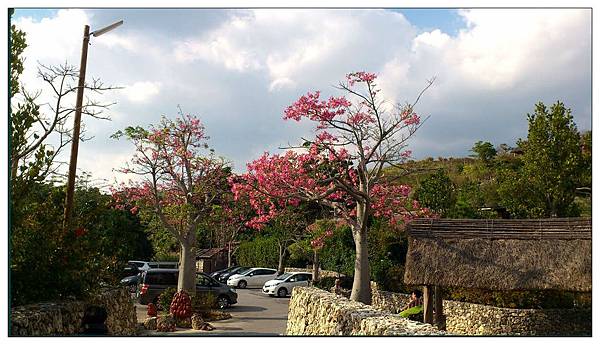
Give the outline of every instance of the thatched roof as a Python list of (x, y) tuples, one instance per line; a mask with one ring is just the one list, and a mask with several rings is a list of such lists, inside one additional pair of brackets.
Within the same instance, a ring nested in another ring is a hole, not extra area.
[(591, 233), (591, 218), (566, 218), (560, 219), (517, 220), (473, 220), (421, 219), (413, 221), (408, 227), (409, 243), (404, 280), (406, 284), (474, 288), (493, 290), (538, 290), (591, 291), (591, 264), (592, 260)]
[(225, 251), (226, 251), (226, 248), (210, 248), (208, 249), (199, 249), (197, 250), (196, 259), (209, 259), (220, 254)]

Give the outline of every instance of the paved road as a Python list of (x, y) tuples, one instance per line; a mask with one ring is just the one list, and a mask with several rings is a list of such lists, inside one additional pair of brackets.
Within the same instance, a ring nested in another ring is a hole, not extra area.
[[(232, 315), (232, 319), (210, 322), (216, 329), (212, 331), (181, 330), (171, 333), (159, 333), (152, 331), (144, 331), (142, 335), (185, 335), (194, 336), (203, 335), (226, 336), (265, 336), (280, 335), (284, 334), (286, 329), (289, 298), (275, 298), (262, 294), (261, 289), (237, 289), (238, 297), (238, 303), (225, 311)], [(146, 306), (135, 304), (139, 323), (146, 318)]]

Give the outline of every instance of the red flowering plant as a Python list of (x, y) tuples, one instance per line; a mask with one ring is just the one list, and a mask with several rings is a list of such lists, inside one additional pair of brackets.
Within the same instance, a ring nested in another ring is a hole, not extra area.
[(137, 180), (117, 186), (112, 189), (116, 207), (129, 209), (132, 213), (143, 212), (142, 216), (148, 219), (158, 219), (164, 228), (177, 239), (181, 248), (180, 259), (178, 290), (187, 290), (191, 295), (195, 293), (196, 232), (200, 224), (210, 213), (213, 206), (218, 203), (222, 194), (229, 191), (230, 187), (226, 181), (231, 171), (225, 160), (215, 157), (213, 151), (204, 152), (208, 147), (205, 129), (198, 118), (180, 113), (180, 117), (174, 120), (163, 118), (159, 125), (146, 129), (139, 127), (129, 127), (114, 134), (115, 138), (126, 137), (134, 144), (136, 151), (130, 162), (120, 172), (136, 176)]
[(408, 140), (422, 124), (421, 117), (413, 110), (424, 91), (432, 85), (433, 81), (429, 81), (414, 103), (390, 107), (382, 100), (376, 82), (377, 76), (371, 73), (358, 72), (348, 74), (345, 81), (339, 83), (339, 89), (348, 95), (323, 99), (319, 90), (301, 97), (284, 111), (284, 119), (297, 121), (308, 119), (316, 124), (314, 139), (305, 140), (301, 146), (291, 148), (285, 153), (271, 155), (267, 153), (247, 165), (247, 172), (237, 178), (233, 186), (235, 197), (247, 196), (257, 215), (248, 221), (247, 225), (254, 228), (261, 228), (287, 206), (297, 206), (301, 201), (315, 202), (329, 207), (351, 227), (356, 247), (355, 273), (351, 299), (369, 304), (371, 299), (367, 241), (368, 217), (384, 217), (392, 224), (403, 224), (416, 217), (429, 217), (434, 215), (410, 198), (411, 187), (394, 183), (398, 176), (386, 176), (384, 168), (390, 166), (398, 166), (412, 155), (407, 149)]

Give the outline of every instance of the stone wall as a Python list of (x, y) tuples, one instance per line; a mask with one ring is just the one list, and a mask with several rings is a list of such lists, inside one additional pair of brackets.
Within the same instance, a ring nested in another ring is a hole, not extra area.
[(137, 321), (135, 308), (130, 294), (124, 288), (121, 288), (106, 291), (85, 301), (74, 301), (55, 303), (39, 303), (12, 308), (10, 322), (10, 334), (14, 336), (72, 335), (83, 333), (82, 322), (86, 308), (93, 306), (103, 307), (107, 313), (106, 325), (109, 335), (123, 336), (136, 334)]
[(431, 325), (415, 322), (374, 308), (358, 302), (349, 301), (347, 298), (312, 287), (295, 287), (292, 292), (292, 296), (289, 303), (288, 320), (286, 334), (291, 335), (444, 335)]
[[(466, 335), (527, 335), (531, 336), (574, 335), (591, 335), (591, 309), (519, 309), (501, 308), (485, 305), (445, 300), (443, 304), (446, 321), (446, 331), (451, 334)], [(388, 292), (379, 290), (376, 284), (372, 282), (372, 306), (378, 309), (392, 313), (399, 313), (408, 303), (410, 296), (406, 294)]]
[(592, 313), (590, 308), (586, 309), (518, 309), (502, 308), (470, 303), (451, 301), (444, 301), (444, 312), (446, 316), (446, 328), (449, 333), (471, 335), (516, 335), (539, 336), (582, 336), (586, 335), (591, 336), (592, 325), (591, 321)]
[[(323, 269), (319, 270), (319, 276), (320, 278), (327, 277), (333, 277), (344, 276), (344, 275), (334, 271), (322, 270)], [(287, 267), (283, 270), (286, 272), (305, 272), (312, 273), (312, 267), (308, 268), (299, 268)]]

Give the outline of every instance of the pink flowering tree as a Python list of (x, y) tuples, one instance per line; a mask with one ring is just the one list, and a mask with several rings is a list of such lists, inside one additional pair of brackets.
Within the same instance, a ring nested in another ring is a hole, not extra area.
[(420, 207), (417, 201), (410, 199), (411, 187), (393, 183), (398, 176), (386, 176), (384, 167), (398, 166), (410, 157), (411, 153), (407, 148), (407, 141), (423, 123), (414, 108), (422, 94), (434, 83), (429, 81), (412, 104), (389, 106), (382, 98), (376, 83), (376, 74), (358, 72), (348, 74), (346, 80), (339, 84), (339, 89), (346, 95), (324, 99), (318, 90), (301, 97), (285, 110), (284, 119), (298, 121), (305, 119), (314, 122), (316, 126), (314, 139), (304, 139), (302, 146), (294, 147), (282, 154), (271, 155), (267, 153), (247, 165), (247, 172), (239, 177), (233, 187), (234, 194), (238, 197), (247, 195), (257, 215), (248, 221), (248, 227), (261, 228), (277, 215), (279, 211), (289, 206), (296, 206), (303, 201), (316, 202), (334, 209), (335, 218), (341, 218), (351, 227), (356, 248), (355, 272), (351, 299), (370, 304), (371, 298), (367, 240), (368, 222), (369, 217), (383, 217), (393, 225), (401, 225), (416, 217), (431, 216), (429, 210)]
[(114, 134), (115, 138), (125, 137), (134, 144), (136, 151), (130, 162), (119, 171), (139, 177), (128, 184), (122, 184), (112, 190), (118, 208), (129, 208), (133, 214), (142, 210), (150, 217), (158, 218), (161, 224), (170, 234), (176, 238), (180, 246), (180, 260), (178, 290), (185, 290), (192, 294), (195, 294), (195, 272), (197, 233), (198, 227), (211, 211), (223, 192), (228, 192), (229, 186), (227, 180), (230, 170), (222, 159), (215, 158), (210, 150), (208, 154), (203, 151), (208, 149), (204, 127), (197, 118), (189, 115), (183, 116), (174, 120), (163, 118), (158, 126), (152, 126), (148, 129), (137, 127), (129, 127)]

